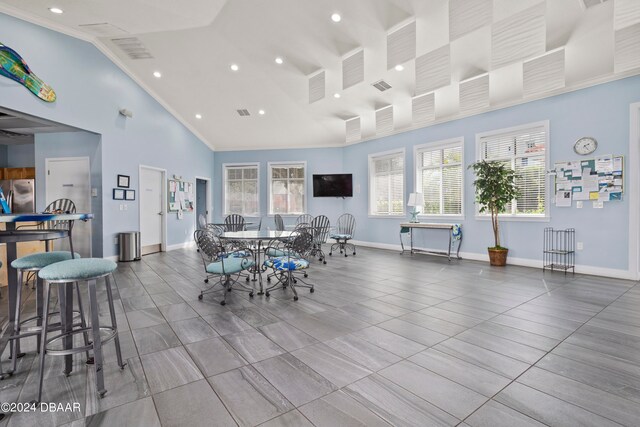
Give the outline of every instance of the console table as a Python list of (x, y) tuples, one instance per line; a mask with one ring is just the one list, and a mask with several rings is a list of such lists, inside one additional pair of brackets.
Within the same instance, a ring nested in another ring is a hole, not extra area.
[[(460, 258), (459, 253), (462, 240), (461, 226), (458, 224), (436, 223), (422, 223), (420, 222), (416, 223), (400, 223), (400, 241), (402, 249), (401, 255), (406, 251), (402, 240), (402, 235), (408, 233), (410, 234), (410, 250), (411, 254), (418, 252), (440, 255), (446, 255), (450, 262), (451, 258), (451, 252), (454, 230), (458, 228), (459, 235), (455, 238), (458, 242), (456, 256), (459, 260)], [(448, 231), (449, 240), (448, 241), (448, 249), (446, 252), (442, 251), (433, 251), (417, 249), (413, 247), (413, 229), (425, 229), (444, 230)]]

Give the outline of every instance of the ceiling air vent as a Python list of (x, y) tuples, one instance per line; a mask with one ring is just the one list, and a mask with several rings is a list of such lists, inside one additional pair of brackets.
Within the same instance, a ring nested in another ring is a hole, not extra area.
[(110, 40), (117, 46), (130, 58), (135, 60), (140, 59), (150, 59), (154, 57), (151, 54), (146, 48), (142, 42), (136, 37), (127, 37), (123, 38), (114, 38)]
[(244, 117), (246, 116), (250, 116), (250, 114), (248, 110), (246, 109), (238, 109), (237, 112), (240, 116)]
[(119, 36), (123, 35), (128, 34), (126, 31), (114, 25), (107, 23), (95, 23), (91, 24), (80, 24), (79, 27), (83, 30), (99, 37), (108, 37)]
[(383, 80), (380, 80), (373, 83), (372, 84), (375, 88), (382, 92), (387, 91), (385, 90), (391, 89), (392, 86), (390, 84)]

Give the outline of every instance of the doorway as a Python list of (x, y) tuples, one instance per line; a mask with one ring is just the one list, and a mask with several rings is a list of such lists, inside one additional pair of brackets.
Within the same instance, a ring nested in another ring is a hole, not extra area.
[(166, 250), (166, 217), (164, 208), (166, 199), (165, 196), (164, 185), (166, 174), (166, 170), (141, 165), (139, 169), (139, 206), (141, 241), (141, 254), (145, 255)]
[(202, 178), (196, 177), (196, 213), (195, 217), (196, 223), (196, 229), (200, 228), (199, 219), (202, 214), (208, 223), (210, 221), (209, 196), (209, 186), (210, 180), (207, 178)]
[[(91, 212), (91, 178), (89, 157), (71, 157), (67, 158), (45, 158), (46, 176), (45, 182), (46, 194), (46, 206), (58, 199), (66, 198), (72, 200), (76, 207), (76, 212)], [(91, 222), (75, 221), (73, 228), (73, 235), (74, 251), (79, 253), (83, 257), (92, 257), (92, 243)], [(66, 238), (55, 242), (55, 250), (70, 250)]]

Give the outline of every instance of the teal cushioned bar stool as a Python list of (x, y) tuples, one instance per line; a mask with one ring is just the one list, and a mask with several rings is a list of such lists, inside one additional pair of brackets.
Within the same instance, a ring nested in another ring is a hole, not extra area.
[[(92, 350), (94, 355), (96, 374), (96, 385), (99, 396), (103, 397), (107, 391), (104, 385), (102, 345), (113, 339), (115, 343), (118, 366), (124, 368), (120, 347), (111, 284), (112, 272), (118, 267), (114, 261), (98, 258), (86, 258), (84, 259), (73, 259), (52, 264), (40, 270), (39, 276), (43, 281), (43, 323), (42, 330), (39, 375), (39, 388), (37, 401), (41, 402), (45, 361), (45, 355), (51, 355), (64, 356)], [(63, 285), (70, 282), (87, 283), (91, 316), (91, 327), (72, 328), (70, 332), (62, 333), (50, 338), (47, 337), (47, 329), (50, 292), (51, 285)], [(100, 326), (96, 288), (96, 281), (101, 278), (105, 279), (107, 296), (111, 321), (111, 326)], [(54, 341), (67, 338), (74, 334), (88, 331), (92, 333), (92, 340), (83, 347), (65, 348), (55, 348), (49, 345)], [(108, 333), (101, 335), (101, 331)]]
[[(34, 253), (14, 260), (10, 265), (17, 270), (18, 276), (16, 294), (16, 310), (15, 321), (13, 331), (9, 339), (12, 340), (12, 355), (19, 354), (19, 343), (21, 338), (25, 338), (31, 336), (37, 336), (37, 351), (40, 352), (40, 336), (42, 329), (42, 283), (40, 279), (36, 279), (36, 315), (27, 319), (21, 319), (21, 312), (20, 308), (22, 304), (21, 296), (22, 292), (23, 274), (26, 272), (32, 272), (36, 274), (43, 268), (55, 263), (72, 259), (73, 257), (80, 258), (80, 254), (75, 253), (72, 257), (72, 253), (67, 251), (55, 251), (51, 252)], [(80, 298), (79, 288), (76, 285), (76, 290), (78, 294), (78, 309), (75, 313), (80, 315), (80, 326), (86, 327), (84, 312)], [(18, 357), (12, 357), (12, 369), (10, 373), (15, 372)], [(23, 328), (23, 324), (34, 320), (36, 321), (36, 326), (33, 327)], [(59, 328), (59, 324), (50, 324), (48, 329), (55, 329)], [(65, 315), (65, 310), (63, 309), (58, 312), (49, 314), (56, 314)], [(61, 304), (64, 304), (64, 298), (60, 298)], [(88, 340), (88, 335), (85, 334), (85, 340)]]

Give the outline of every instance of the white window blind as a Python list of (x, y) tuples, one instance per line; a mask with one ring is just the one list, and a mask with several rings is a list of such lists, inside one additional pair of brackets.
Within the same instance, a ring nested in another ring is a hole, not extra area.
[(305, 213), (306, 200), (305, 191), (305, 163), (293, 163), (291, 164), (269, 164), (269, 187), (270, 191), (269, 204), (269, 214), (301, 214)]
[(398, 152), (396, 153), (370, 157), (369, 171), (370, 187), (370, 215), (403, 215), (405, 211), (404, 208), (404, 152)]
[(544, 216), (546, 212), (546, 174), (548, 133), (545, 125), (535, 125), (528, 128), (521, 128), (515, 131), (499, 132), (481, 136), (479, 140), (480, 146), (480, 158), (484, 160), (501, 161), (516, 171), (518, 175), (517, 184), (522, 195), (510, 204), (504, 213), (519, 216)]
[(463, 159), (462, 140), (432, 148), (427, 147), (416, 149), (416, 188), (424, 194), (424, 204), (421, 214), (428, 215), (462, 215), (463, 185)]
[(258, 193), (259, 185), (259, 173), (257, 164), (248, 164), (246, 165), (224, 165), (224, 197), (225, 215), (233, 214), (237, 214), (249, 216), (259, 216), (259, 197)]

